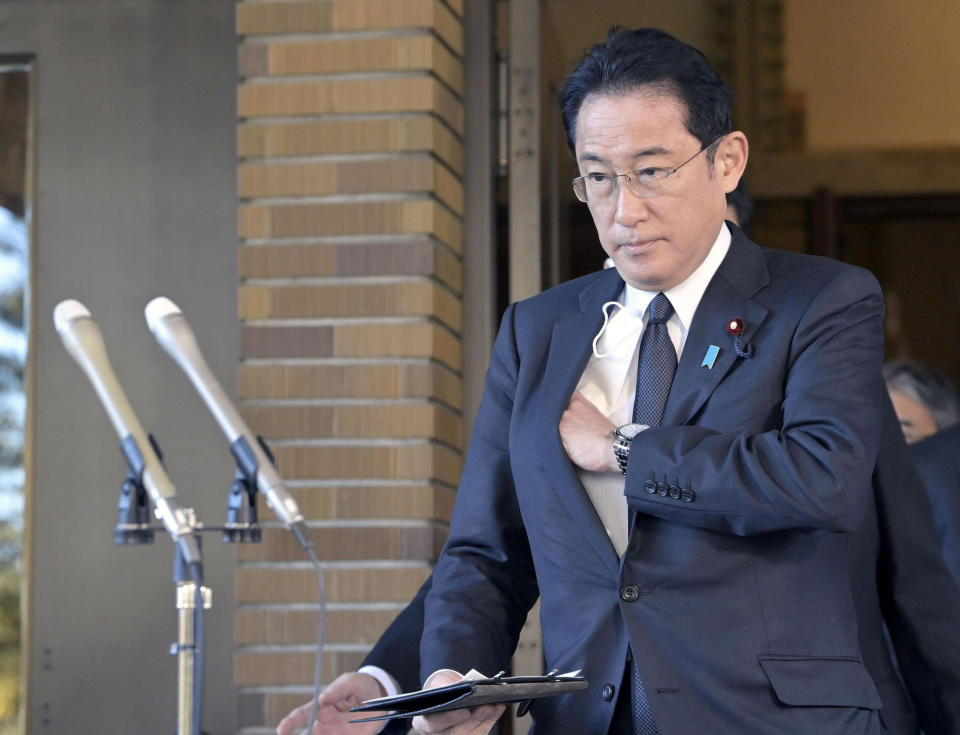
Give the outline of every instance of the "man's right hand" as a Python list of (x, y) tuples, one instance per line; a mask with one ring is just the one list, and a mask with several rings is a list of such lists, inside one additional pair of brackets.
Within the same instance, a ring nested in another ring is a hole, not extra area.
[[(313, 730), (309, 735), (375, 735), (383, 728), (383, 721), (350, 724), (350, 720), (365, 716), (373, 716), (384, 713), (377, 712), (361, 713), (351, 713), (350, 709), (364, 701), (387, 695), (380, 683), (371, 675), (355, 672), (342, 674), (319, 695), (316, 723)], [(299, 735), (308, 724), (312, 702), (308, 702), (294, 710), (281, 721), (277, 729), (277, 735)]]

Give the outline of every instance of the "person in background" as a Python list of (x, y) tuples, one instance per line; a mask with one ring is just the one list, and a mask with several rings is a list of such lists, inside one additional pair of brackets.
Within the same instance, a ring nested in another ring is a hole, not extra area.
[(915, 462), (930, 500), (935, 510), (936, 530), (941, 552), (956, 581), (960, 585), (960, 424), (955, 424), (911, 445)]
[(911, 444), (934, 434), (957, 423), (960, 419), (960, 396), (947, 377), (939, 371), (911, 360), (895, 359), (884, 364), (882, 374), (893, 403), (907, 442)]

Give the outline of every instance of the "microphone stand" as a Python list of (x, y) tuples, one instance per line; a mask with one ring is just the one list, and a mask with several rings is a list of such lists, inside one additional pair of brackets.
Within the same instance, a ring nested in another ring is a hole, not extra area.
[[(206, 528), (197, 521), (193, 509), (183, 509), (192, 533), (196, 539), (199, 555), (197, 563), (188, 563), (180, 543), (176, 543), (173, 569), (178, 617), (178, 640), (170, 646), (170, 653), (177, 656), (177, 735), (205, 735), (201, 730), (203, 679), (203, 611), (212, 608), (212, 590), (203, 585), (202, 545), (200, 533), (204, 531), (221, 531), (223, 543), (258, 543), (261, 539), (256, 503), (257, 485), (257, 458), (245, 443), (243, 447), (231, 447), (237, 466), (228, 498), (226, 524), (221, 528)], [(147, 493), (142, 481), (144, 460), (134, 438), (128, 435), (119, 446), (129, 468), (119, 496), (114, 541), (116, 545), (138, 545), (154, 543), (155, 528), (149, 525), (150, 512)], [(163, 455), (153, 435), (149, 433), (148, 438), (161, 463)], [(272, 462), (273, 456), (263, 439), (258, 436), (258, 443)]]
[[(203, 611), (212, 607), (212, 591), (203, 585), (202, 561), (192, 565), (187, 564), (178, 543), (175, 554), (173, 579), (176, 587), (176, 605), (178, 612), (178, 642), (170, 645), (170, 653), (178, 657), (177, 726), (177, 735), (201, 735), (200, 727), (202, 703), (203, 665)], [(191, 527), (199, 531), (192, 509), (186, 509)], [(202, 555), (201, 539), (198, 534), (196, 541)]]
[[(203, 530), (202, 524), (197, 524), (193, 509), (184, 509), (190, 529), (196, 537), (199, 559), (191, 564), (186, 561), (181, 543), (176, 542), (173, 575), (176, 591), (176, 607), (178, 611), (178, 641), (170, 646), (170, 653), (178, 656), (177, 717), (177, 735), (201, 735), (202, 686), (203, 674), (202, 616), (203, 610), (212, 608), (212, 591), (203, 585), (202, 546), (199, 532)], [(154, 528), (149, 526), (149, 508), (146, 490), (142, 481), (145, 462), (133, 436), (127, 436), (119, 445), (128, 467), (127, 476), (122, 484), (118, 505), (118, 521), (114, 531), (114, 543), (120, 545), (136, 545), (154, 543)], [(161, 450), (152, 435), (147, 436), (161, 463), (163, 458)]]

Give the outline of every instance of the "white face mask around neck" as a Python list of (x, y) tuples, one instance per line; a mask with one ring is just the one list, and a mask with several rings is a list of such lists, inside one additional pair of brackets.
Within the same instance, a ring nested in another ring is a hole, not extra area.
[[(626, 309), (623, 304), (618, 301), (610, 301), (603, 304), (604, 322), (601, 328), (593, 339), (592, 346), (593, 356), (601, 360), (616, 351), (625, 343), (643, 330), (643, 319)], [(611, 316), (610, 307), (615, 307), (619, 310)], [(605, 351), (601, 353), (600, 342), (603, 338)]]

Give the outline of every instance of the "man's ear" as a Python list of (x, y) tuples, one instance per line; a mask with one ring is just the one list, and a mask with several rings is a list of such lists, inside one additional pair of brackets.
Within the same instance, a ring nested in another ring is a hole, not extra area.
[(714, 166), (715, 174), (722, 180), (725, 193), (730, 193), (735, 189), (746, 167), (749, 149), (748, 141), (744, 133), (740, 131), (733, 131), (725, 136), (718, 147), (714, 160)]

